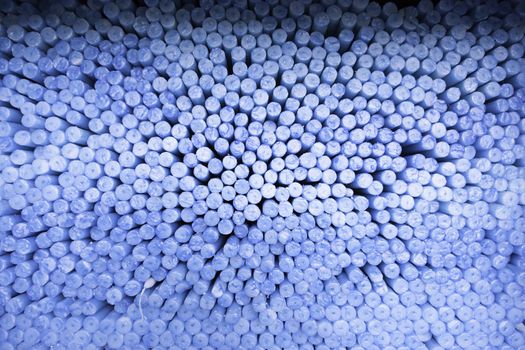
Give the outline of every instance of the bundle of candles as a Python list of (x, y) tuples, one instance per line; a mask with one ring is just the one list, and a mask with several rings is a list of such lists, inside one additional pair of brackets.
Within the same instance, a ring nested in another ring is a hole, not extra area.
[(202, 0), (198, 1), (148, 0), (26, 1), (1, 0), (0, 11), (0, 349), (369, 349), (525, 349), (525, 36), (525, 3), (520, 1), (462, 0), (423, 1), (405, 8), (363, 0)]

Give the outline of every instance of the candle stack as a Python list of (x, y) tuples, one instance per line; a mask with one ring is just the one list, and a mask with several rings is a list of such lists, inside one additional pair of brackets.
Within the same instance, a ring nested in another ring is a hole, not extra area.
[(525, 220), (525, 8), (520, 1), (423, 1), (405, 8), (363, 0), (283, 1), (238, 0), (188, 2), (167, 0), (20, 2), (8, 0), (0, 2), (0, 350), (35, 349), (525, 349)]

